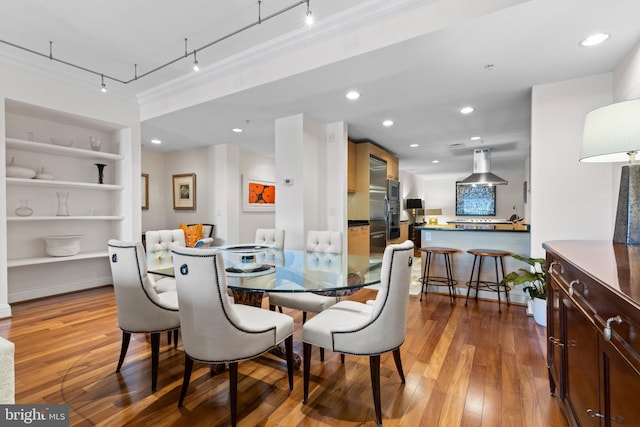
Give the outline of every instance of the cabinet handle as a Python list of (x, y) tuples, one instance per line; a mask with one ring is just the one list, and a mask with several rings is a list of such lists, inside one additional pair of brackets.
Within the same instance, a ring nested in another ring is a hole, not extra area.
[(619, 324), (623, 322), (619, 314), (617, 316), (607, 319), (605, 328), (604, 329), (604, 337), (605, 341), (610, 341), (612, 337), (612, 328), (611, 323), (615, 322)]
[(595, 412), (590, 408), (586, 410), (587, 415), (592, 418), (596, 418), (596, 417), (600, 418), (604, 418), (604, 415), (597, 412)]
[(547, 339), (554, 345), (556, 345), (560, 347), (564, 347), (564, 343), (561, 342), (561, 340), (556, 338), (552, 336), (551, 336)]
[[(550, 265), (548, 269), (548, 272), (551, 273), (563, 274), (563, 269), (562, 264), (556, 261), (553, 261)], [(557, 272), (555, 269), (556, 266), (559, 267)]]

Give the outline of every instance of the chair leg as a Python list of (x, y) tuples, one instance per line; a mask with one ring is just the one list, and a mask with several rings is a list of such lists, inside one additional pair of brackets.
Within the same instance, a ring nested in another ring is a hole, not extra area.
[(370, 356), (370, 370), (372, 387), (374, 404), (376, 417), (376, 421), (378, 426), (382, 426), (381, 404), (380, 393), (380, 355)]
[(172, 341), (172, 331), (168, 331), (167, 334), (167, 341), (168, 345), (170, 345)]
[(123, 331), (122, 332), (122, 339), (121, 350), (119, 358), (119, 361), (117, 366), (116, 373), (120, 372), (129, 344), (130, 343), (131, 333)]
[[(470, 290), (472, 286), (473, 282), (473, 277), (477, 259), (477, 255), (474, 255), (474, 261), (473, 259), (472, 269), (469, 282), (468, 283), (467, 293), (465, 301), (465, 307), (467, 304), (470, 293)], [(477, 286), (479, 285), (476, 285), (476, 296), (478, 291)]]
[(229, 392), (230, 398), (231, 422), (232, 427), (236, 427), (237, 415), (237, 392), (238, 370), (238, 362), (229, 362), (229, 372), (230, 388)]
[(157, 387), (157, 383), (158, 367), (159, 357), (160, 337), (160, 333), (151, 333), (151, 339), (152, 361), (152, 392), (155, 392)]
[(321, 347), (319, 348), (320, 352), (320, 361), (323, 362), (324, 362), (324, 357), (325, 355), (324, 348)]
[(401, 383), (405, 385), (405, 378), (402, 366), (401, 357), (399, 348), (393, 350), (393, 355), (396, 367), (398, 372), (401, 379)]
[(303, 311), (302, 318), (302, 322), (303, 324), (306, 323), (307, 317), (307, 312), (305, 311)]
[(303, 403), (306, 403), (308, 399), (309, 382), (310, 370), (310, 364), (311, 352), (312, 348), (311, 344), (304, 342), (303, 345)]
[(497, 292), (499, 307), (499, 313), (501, 313), (501, 307), (500, 288), (498, 272), (498, 262), (497, 257), (494, 257), (495, 270), (496, 284)]
[(178, 341), (179, 329), (175, 329), (174, 331), (173, 329), (173, 334), (174, 348), (176, 348), (177, 350), (178, 345)]
[(269, 304), (269, 310), (271, 311), (275, 311), (276, 306), (272, 304)]
[(178, 407), (181, 407), (187, 391), (193, 366), (193, 360), (185, 352), (185, 366), (184, 370), (183, 383), (180, 396), (179, 398)]
[(285, 339), (285, 350), (286, 354), (287, 368), (289, 384), (290, 391), (294, 390), (293, 389), (293, 336), (291, 335)]
[(344, 366), (345, 360), (345, 356), (342, 352), (340, 356), (341, 358), (341, 362)]

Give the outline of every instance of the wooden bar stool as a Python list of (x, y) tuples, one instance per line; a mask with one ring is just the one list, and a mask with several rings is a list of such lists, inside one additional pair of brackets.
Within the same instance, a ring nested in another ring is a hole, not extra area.
[[(501, 314), (501, 301), (500, 297), (501, 287), (503, 287), (506, 295), (507, 304), (510, 304), (509, 295), (510, 286), (504, 285), (500, 285), (500, 280), (498, 268), (498, 258), (501, 266), (502, 278), (505, 276), (505, 270), (503, 258), (513, 255), (512, 253), (504, 250), (484, 249), (471, 249), (466, 252), (475, 256), (474, 259), (470, 279), (467, 283), (467, 294), (465, 302), (465, 306), (467, 305), (470, 289), (475, 287), (475, 299), (477, 302), (478, 296), (478, 292), (480, 288), (490, 291), (497, 292), (499, 307), (499, 311)], [(485, 257), (489, 257), (493, 258), (495, 265), (495, 281), (485, 281), (481, 280), (481, 276), (482, 264)], [(475, 280), (474, 275), (477, 260), (478, 262), (478, 267)]]
[[(452, 304), (455, 300), (455, 286), (458, 282), (453, 277), (451, 259), (450, 255), (460, 252), (460, 249), (441, 247), (426, 247), (420, 249), (426, 256), (421, 279), (422, 287), (420, 301), (422, 301), (422, 295), (427, 293), (427, 289), (429, 284), (437, 285), (446, 284), (448, 287), (449, 294)], [(441, 253), (444, 257), (446, 277), (432, 276), (431, 273), (431, 262), (434, 255)]]

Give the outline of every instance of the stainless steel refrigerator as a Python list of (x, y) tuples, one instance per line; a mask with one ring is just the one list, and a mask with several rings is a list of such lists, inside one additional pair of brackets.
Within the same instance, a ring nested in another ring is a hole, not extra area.
[(369, 178), (369, 191), (370, 233), (370, 253), (383, 253), (386, 246), (387, 228), (387, 223), (386, 219), (388, 211), (387, 196), (387, 162), (370, 155)]

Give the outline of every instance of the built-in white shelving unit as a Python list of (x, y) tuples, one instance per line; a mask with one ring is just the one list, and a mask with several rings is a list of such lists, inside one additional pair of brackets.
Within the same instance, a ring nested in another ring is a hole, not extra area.
[[(6, 177), (7, 168), (0, 165), (0, 179), (4, 179), (6, 211), (2, 216), (6, 226), (8, 285), (9, 302), (76, 290), (110, 283), (110, 271), (108, 261), (107, 242), (110, 238), (123, 239), (130, 233), (131, 221), (130, 217), (132, 172), (131, 159), (134, 133), (129, 126), (99, 120), (93, 117), (84, 117), (71, 113), (5, 99), (4, 112), (4, 135), (0, 135), (7, 163), (14, 159), (13, 165), (43, 172), (54, 178), (48, 179)], [(80, 235), (80, 253), (70, 256), (49, 256), (46, 252), (45, 236)], [(59, 193), (67, 193), (69, 215), (58, 215)], [(33, 212), (31, 216), (18, 216), (18, 207), (23, 205), (25, 200)], [(98, 151), (91, 150), (89, 137), (99, 137), (103, 144)], [(99, 183), (97, 164), (105, 164), (103, 183)], [(71, 146), (55, 145), (52, 141), (73, 141)]]

